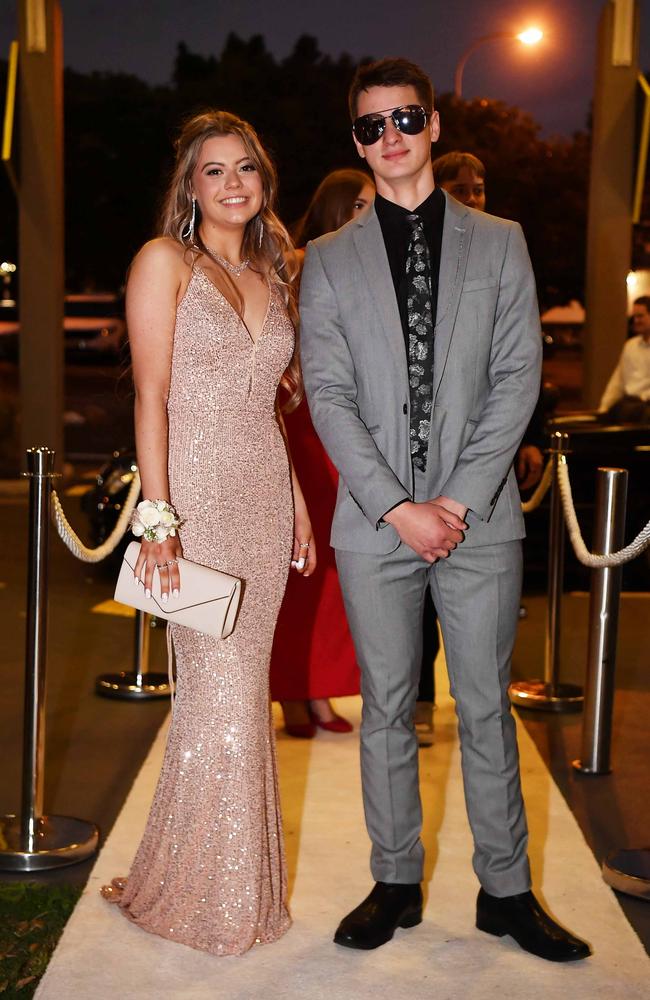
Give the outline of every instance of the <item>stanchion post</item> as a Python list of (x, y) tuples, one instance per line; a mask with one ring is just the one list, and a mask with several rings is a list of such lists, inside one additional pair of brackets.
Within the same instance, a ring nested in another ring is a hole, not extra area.
[(21, 817), (10, 815), (0, 816), (0, 871), (33, 871), (73, 864), (88, 857), (97, 849), (98, 829), (94, 824), (70, 817), (46, 816), (43, 811), (48, 590), (48, 550), (50, 505), (56, 452), (46, 447), (27, 449), (27, 475), (30, 481), (25, 683)]
[(150, 646), (150, 617), (144, 612), (137, 610), (134, 637), (134, 669), (137, 686), (142, 687), (144, 683), (144, 674), (148, 669)]
[(134, 634), (134, 665), (132, 671), (124, 671), (117, 673), (100, 675), (96, 680), (95, 690), (97, 694), (106, 697), (130, 700), (148, 700), (171, 696), (171, 690), (168, 675), (160, 672), (152, 672), (148, 670), (150, 643), (150, 630), (154, 621), (149, 614), (137, 609), (135, 613)]
[(553, 464), (553, 477), (550, 504), (548, 571), (548, 593), (545, 644), (545, 680), (550, 696), (556, 696), (559, 688), (562, 598), (563, 594), (565, 534), (561, 499), (558, 480), (558, 472), (560, 463), (566, 462), (565, 454), (568, 449), (568, 434), (555, 431), (551, 437), (551, 452)]
[(549, 452), (553, 463), (549, 523), (548, 587), (545, 644), (544, 680), (516, 681), (509, 686), (510, 702), (519, 707), (553, 712), (580, 711), (583, 700), (582, 689), (576, 685), (560, 683), (561, 617), (563, 592), (565, 531), (558, 473), (559, 466), (566, 463), (566, 455), (569, 451), (569, 438), (566, 432), (556, 430), (551, 433)]
[[(574, 769), (591, 776), (610, 773), (610, 754), (619, 609), (622, 574), (622, 566), (592, 569), (590, 596), (585, 705), (580, 759), (573, 762)], [(610, 555), (624, 546), (628, 472), (623, 469), (598, 468), (597, 473), (597, 488), (594, 548), (596, 554)]]
[(45, 719), (45, 680), (48, 606), (47, 595), (48, 579), (49, 508), (54, 472), (55, 452), (47, 448), (27, 449), (27, 475), (29, 479), (29, 522), (26, 645), (24, 706), (23, 751), (23, 774), (21, 812), (21, 843), (25, 851), (33, 852), (38, 820), (43, 814)]

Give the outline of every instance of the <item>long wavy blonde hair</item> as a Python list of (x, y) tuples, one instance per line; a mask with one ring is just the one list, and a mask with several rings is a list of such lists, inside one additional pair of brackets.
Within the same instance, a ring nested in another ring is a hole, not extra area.
[[(207, 110), (190, 118), (183, 124), (175, 144), (176, 158), (172, 177), (164, 200), (159, 223), (159, 234), (176, 239), (189, 253), (209, 255), (199, 233), (201, 213), (197, 202), (194, 232), (190, 236), (189, 229), (192, 212), (192, 179), (204, 142), (210, 138), (233, 135), (239, 138), (260, 176), (262, 183), (262, 205), (258, 214), (247, 223), (241, 249), (242, 257), (251, 259), (251, 266), (280, 288), (297, 336), (298, 326), (295, 280), (298, 270), (293, 244), (287, 231), (275, 212), (278, 185), (276, 168), (250, 123), (226, 111)], [(281, 381), (284, 398), (282, 408), (288, 412), (296, 408), (303, 396), (303, 384), (300, 370), (298, 340), (294, 353)], [(223, 277), (240, 315), (243, 320), (244, 303), (239, 289), (225, 268), (221, 268)], [(260, 222), (263, 227), (261, 245), (259, 240)]]

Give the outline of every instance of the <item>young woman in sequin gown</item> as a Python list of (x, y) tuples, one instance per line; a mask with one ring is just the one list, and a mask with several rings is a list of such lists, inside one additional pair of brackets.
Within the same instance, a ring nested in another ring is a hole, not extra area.
[(148, 592), (154, 573), (160, 572), (163, 594), (183, 586), (182, 571), (173, 561), (178, 555), (242, 578), (245, 586), (235, 631), (224, 641), (178, 626), (171, 628), (177, 672), (177, 690), (163, 766), (145, 832), (127, 879), (116, 878), (104, 891), (132, 921), (148, 931), (217, 955), (242, 954), (257, 942), (273, 942), (288, 929), (287, 888), (268, 677), (273, 633), (292, 558), (305, 576), (314, 571), (316, 555), (308, 513), (287, 453), (275, 398), (281, 381), (297, 403), (300, 385), (291, 319), (291, 242), (273, 211), (276, 188), (275, 171), (251, 126), (225, 112), (211, 112), (190, 119), (178, 140), (176, 168), (163, 212), (162, 236), (146, 245), (135, 258), (128, 282), (127, 310), (136, 392), (136, 443), (144, 498), (170, 500), (184, 521), (179, 536), (159, 544), (143, 542), (135, 574)]

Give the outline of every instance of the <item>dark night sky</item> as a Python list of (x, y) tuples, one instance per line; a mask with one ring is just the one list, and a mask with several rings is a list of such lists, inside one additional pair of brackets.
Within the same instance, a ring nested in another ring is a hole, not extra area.
[[(407, 4), (378, 0), (239, 0), (63, 0), (66, 64), (81, 71), (100, 70), (132, 72), (151, 82), (168, 81), (178, 41), (184, 41), (191, 50), (204, 54), (219, 54), (229, 31), (246, 38), (259, 32), (276, 57), (287, 55), (297, 37), (305, 32), (316, 36), (323, 52), (335, 56), (346, 50), (354, 57), (402, 55), (417, 61), (429, 72), (438, 91), (452, 90), (455, 62), (464, 48), (479, 36), (505, 30), (517, 31), (535, 22), (546, 31), (546, 39), (533, 51), (513, 41), (490, 42), (469, 58), (465, 74), (463, 97), (493, 97), (519, 106), (540, 121), (545, 133), (569, 133), (584, 126), (593, 85), (597, 22), (605, 0), (427, 0), (412, 0)], [(5, 0), (0, 28), (0, 52), (5, 53), (15, 32), (15, 5)], [(650, 0), (641, 0), (642, 22), (641, 67), (650, 69)]]

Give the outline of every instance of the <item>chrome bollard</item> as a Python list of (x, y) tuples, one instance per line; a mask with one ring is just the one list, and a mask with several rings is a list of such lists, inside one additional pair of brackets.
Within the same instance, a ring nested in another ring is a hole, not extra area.
[(129, 700), (148, 700), (171, 696), (171, 691), (168, 674), (148, 671), (150, 643), (150, 628), (155, 626), (156, 619), (137, 608), (135, 615), (134, 656), (134, 670), (102, 675), (96, 679), (95, 692), (101, 696)]
[(561, 614), (563, 590), (565, 528), (558, 479), (558, 466), (566, 461), (565, 455), (570, 451), (568, 433), (556, 430), (551, 433), (550, 454), (553, 461), (553, 477), (551, 491), (549, 530), (548, 595), (545, 646), (545, 661), (544, 680), (516, 681), (509, 686), (510, 702), (518, 707), (552, 712), (578, 711), (582, 708), (583, 698), (582, 689), (576, 685), (560, 683)]
[[(619, 609), (622, 577), (622, 566), (592, 570), (591, 580), (585, 704), (580, 758), (573, 762), (573, 767), (584, 774), (597, 775), (610, 773), (610, 754)], [(628, 472), (623, 469), (598, 468), (597, 476), (596, 520), (594, 538), (594, 553), (608, 555), (621, 549), (624, 544)]]
[(48, 547), (51, 495), (55, 453), (48, 448), (27, 449), (27, 475), (30, 480), (26, 652), (26, 665), (21, 816), (7, 815), (0, 817), (0, 871), (36, 871), (68, 865), (86, 859), (97, 849), (98, 828), (90, 822), (69, 817), (43, 815), (47, 639), (48, 581)]

